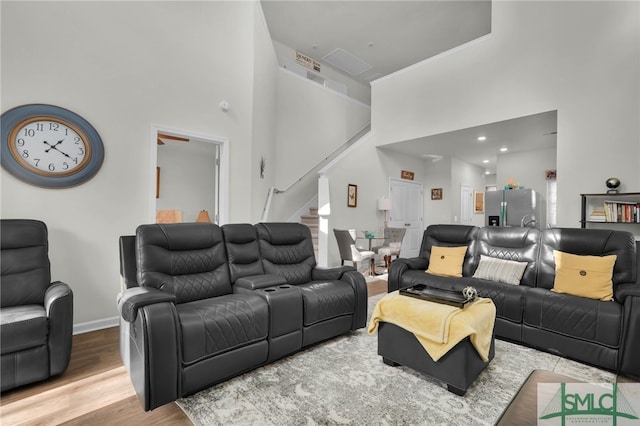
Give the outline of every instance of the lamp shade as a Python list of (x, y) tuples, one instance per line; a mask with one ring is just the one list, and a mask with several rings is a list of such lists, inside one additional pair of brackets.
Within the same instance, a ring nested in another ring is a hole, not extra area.
[(208, 212), (205, 210), (201, 210), (203, 211), (200, 211), (197, 217), (196, 222), (211, 222)]
[(385, 197), (383, 197), (378, 200), (378, 210), (384, 211), (388, 211), (392, 209), (392, 203), (390, 199)]

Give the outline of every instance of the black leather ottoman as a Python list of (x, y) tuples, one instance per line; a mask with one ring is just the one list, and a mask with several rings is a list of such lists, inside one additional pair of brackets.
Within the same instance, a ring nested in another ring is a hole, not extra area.
[[(402, 365), (445, 382), (449, 391), (461, 396), (465, 394), (467, 389), (488, 364), (482, 360), (468, 337), (464, 339), (454, 347), (436, 362), (434, 362), (424, 348), (412, 333), (400, 327), (390, 323), (380, 322), (378, 329), (378, 354), (382, 356), (385, 364), (393, 366)], [(495, 340), (492, 334), (489, 356), (489, 362), (494, 358), (495, 350)]]

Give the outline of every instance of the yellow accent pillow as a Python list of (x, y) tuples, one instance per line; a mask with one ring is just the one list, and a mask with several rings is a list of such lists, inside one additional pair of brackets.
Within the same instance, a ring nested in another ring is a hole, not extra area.
[(555, 266), (556, 271), (555, 275), (553, 291), (557, 293), (561, 293), (606, 301), (613, 301), (613, 288), (612, 277), (617, 255), (598, 256), (576, 255), (554, 250)]
[(456, 277), (462, 277), (462, 267), (467, 249), (467, 246), (453, 247), (448, 247), (432, 246), (428, 268), (425, 272), (436, 275)]

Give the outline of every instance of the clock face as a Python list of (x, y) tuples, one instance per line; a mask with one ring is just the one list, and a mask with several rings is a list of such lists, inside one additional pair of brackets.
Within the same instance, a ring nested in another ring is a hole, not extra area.
[(91, 148), (88, 142), (88, 137), (79, 129), (69, 122), (52, 117), (43, 116), (26, 119), (16, 125), (9, 136), (9, 149), (16, 161), (35, 173), (44, 176), (64, 176), (78, 172), (87, 165), (91, 156)]
[(100, 136), (90, 123), (74, 112), (57, 106), (42, 104), (29, 104), (16, 107), (3, 113), (0, 122), (1, 143), (0, 148), (0, 163), (5, 170), (24, 182), (47, 188), (66, 188), (81, 184), (92, 178), (100, 170), (104, 157), (104, 147)]

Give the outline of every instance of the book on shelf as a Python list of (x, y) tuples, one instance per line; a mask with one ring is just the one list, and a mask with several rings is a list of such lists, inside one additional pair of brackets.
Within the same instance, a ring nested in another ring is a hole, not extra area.
[(605, 222), (631, 223), (640, 223), (640, 202), (632, 201), (616, 201), (606, 200), (604, 202), (604, 206)]
[(605, 209), (603, 208), (601, 209), (593, 209), (589, 217), (589, 221), (594, 222), (606, 222), (606, 216)]

